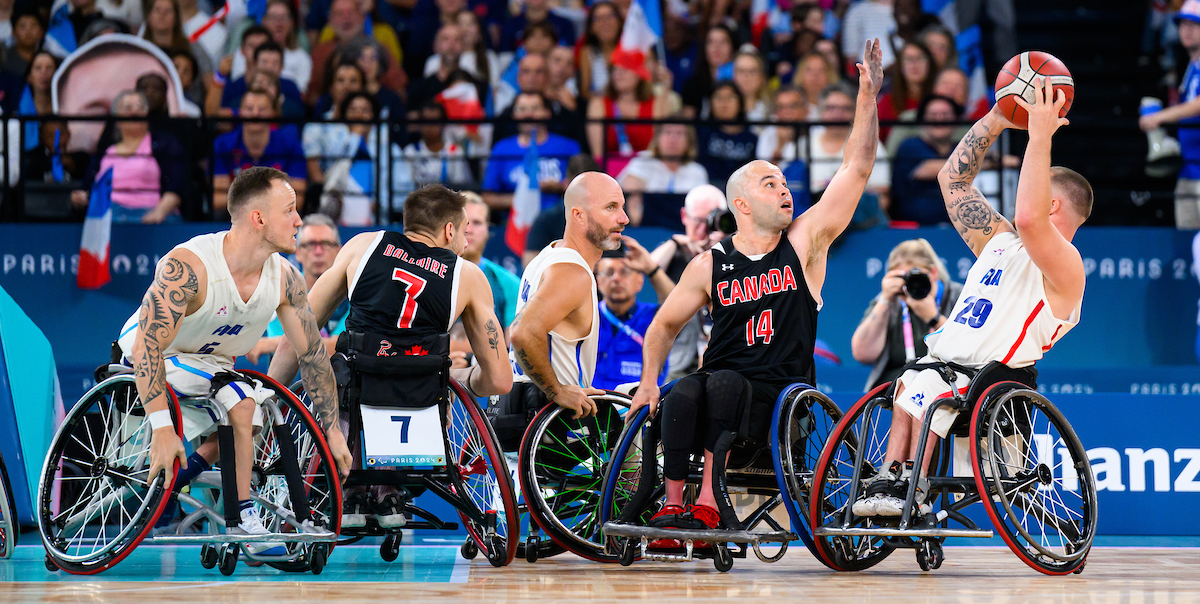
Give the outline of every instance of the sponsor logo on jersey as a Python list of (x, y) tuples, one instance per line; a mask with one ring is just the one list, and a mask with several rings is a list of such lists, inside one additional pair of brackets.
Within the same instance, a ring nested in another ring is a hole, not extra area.
[(229, 315), (228, 306), (223, 306), (217, 310), (216, 315), (218, 317), (226, 317)]
[(786, 266), (782, 269), (772, 268), (757, 277), (751, 276), (720, 281), (717, 285), (717, 298), (724, 307), (739, 303), (756, 301), (767, 295), (797, 290), (797, 284), (791, 266)]
[(733, 270), (735, 266), (734, 264), (722, 264), (722, 271), (726, 271)]

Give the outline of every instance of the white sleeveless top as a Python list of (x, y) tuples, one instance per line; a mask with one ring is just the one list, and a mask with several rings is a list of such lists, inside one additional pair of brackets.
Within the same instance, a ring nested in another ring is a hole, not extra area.
[[(562, 263), (575, 264), (584, 268), (591, 278), (591, 310), (592, 314), (590, 328), (586, 336), (575, 339), (568, 339), (552, 331), (548, 335), (551, 366), (559, 383), (572, 384), (585, 388), (591, 386), (595, 371), (599, 334), (598, 298), (593, 271), (577, 251), (566, 247), (555, 247), (561, 240), (553, 243), (542, 250), (524, 270), (520, 285), (516, 309), (518, 314), (523, 310), (528, 301), (539, 288), (544, 271), (551, 265)], [(529, 381), (516, 361), (515, 353), (510, 351), (510, 359), (516, 381)]]
[(958, 300), (942, 328), (925, 337), (929, 352), (939, 360), (956, 362), (969, 366), (980, 366), (997, 359), (1013, 368), (1031, 366), (1079, 321), (1082, 299), (1066, 321), (1055, 318), (1047, 301), (1043, 274), (1034, 263), (1015, 232), (1006, 232), (994, 236), (987, 244), (970, 270)]
[[(180, 320), (176, 337), (164, 352), (164, 359), (181, 354), (203, 354), (223, 369), (232, 369), (235, 357), (244, 355), (251, 350), (265, 331), (281, 301), (282, 256), (273, 253), (264, 263), (257, 288), (247, 302), (242, 300), (224, 257), (223, 242), (227, 231), (198, 236), (176, 247), (192, 251), (205, 266), (207, 277), (206, 295), (203, 305), (194, 313)], [(125, 356), (129, 358), (136, 332), (138, 312), (135, 312), (122, 329), (119, 343)]]

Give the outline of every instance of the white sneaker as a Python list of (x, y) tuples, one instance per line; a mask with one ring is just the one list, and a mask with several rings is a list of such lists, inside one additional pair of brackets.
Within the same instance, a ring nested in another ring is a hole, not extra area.
[(876, 506), (876, 502), (879, 497), (879, 495), (863, 497), (852, 504), (852, 513), (857, 516), (862, 517), (870, 517), (878, 514)]
[[(278, 542), (247, 542), (240, 544), (247, 553), (254, 555), (269, 556), (281, 556), (287, 554), (287, 550), (285, 544)], [(242, 533), (253, 535), (269, 534), (268, 530), (264, 527), (256, 511), (253, 508), (249, 510), (243, 510), (239, 529)]]
[(887, 517), (897, 517), (901, 515), (904, 505), (904, 500), (900, 498), (890, 495), (877, 495), (874, 508), (877, 515)]
[(361, 528), (366, 526), (367, 516), (367, 501), (365, 495), (361, 494), (355, 494), (347, 497), (343, 505), (343, 511), (341, 523), (341, 528)]

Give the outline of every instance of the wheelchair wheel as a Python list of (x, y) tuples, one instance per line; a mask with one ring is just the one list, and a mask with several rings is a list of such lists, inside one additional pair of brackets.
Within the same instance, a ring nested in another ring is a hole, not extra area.
[[(124, 374), (108, 378), (89, 391), (69, 412), (55, 435), (40, 479), (38, 497), (38, 522), (40, 535), (51, 561), (61, 569), (74, 574), (93, 574), (112, 567), (126, 557), (150, 531), (166, 506), (179, 466), (176, 460), (171, 480), (167, 482), (164, 475), (148, 477), (149, 454), (152, 430), (139, 400), (134, 375)], [(182, 437), (179, 407), (173, 393), (169, 391), (168, 407), (178, 434)]]
[[(843, 526), (863, 528), (876, 526), (873, 518), (860, 518), (849, 513), (849, 488), (853, 479), (855, 460), (861, 446), (865, 451), (860, 478), (863, 482), (874, 475), (883, 462), (891, 423), (891, 403), (885, 397), (889, 383), (874, 389), (854, 404), (831, 431), (814, 470), (810, 510), (810, 528)], [(893, 551), (893, 547), (882, 537), (814, 536), (813, 540), (819, 559), (832, 569), (846, 571), (863, 570), (880, 562)]]
[[(306, 396), (303, 401), (292, 391), (259, 372), (245, 371), (243, 373), (258, 380), (277, 394), (270, 401), (276, 405), (284, 423), (280, 426), (265, 425), (255, 439), (254, 467), (251, 476), (251, 488), (256, 497), (255, 504), (264, 525), (269, 531), (285, 533), (298, 530), (291, 517), (300, 522), (310, 521), (314, 527), (327, 529), (336, 534), (340, 531), (342, 504), (342, 491), (336, 465), (322, 431), (309, 409), (310, 402)], [(305, 518), (295, 508), (286, 470), (293, 462), (298, 474), (298, 488), (303, 489), (303, 498), (307, 500), (309, 514)], [(311, 555), (299, 560), (287, 562), (267, 562), (275, 569), (294, 572), (316, 571)], [(293, 554), (305, 551), (305, 543), (290, 543), (286, 545)], [(335, 544), (329, 543), (323, 554), (327, 557)], [(281, 442), (281, 438), (290, 438), (291, 446)], [(266, 414), (264, 424), (270, 423), (271, 416)], [(310, 546), (308, 550), (311, 554), (318, 549)], [(295, 461), (285, 458), (286, 454)]]
[(1014, 382), (1002, 382), (991, 387), (982, 394), (972, 416), (970, 442), (976, 484), (985, 508), (997, 531), (1016, 555), (1031, 568), (1048, 575), (1065, 575), (1080, 569), (1084, 564), (1096, 532), (1097, 514), (1097, 493), (1086, 450), (1060, 411), (1045, 397)]
[(12, 557), (19, 537), (20, 529), (15, 502), (15, 497), (2, 456), (0, 456), (0, 559), (8, 559)]
[(622, 410), (628, 407), (630, 398), (616, 393), (590, 397), (597, 407), (596, 415), (576, 420), (571, 418), (573, 412), (552, 404), (545, 407), (534, 418), (522, 439), (519, 462), (522, 492), (531, 517), (558, 545), (584, 558), (596, 561), (614, 561), (615, 557), (605, 555), (598, 512), (604, 468), (623, 428)]
[(510, 472), (496, 436), (478, 403), (460, 384), (451, 379), (452, 394), (450, 398), (449, 421), (446, 425), (450, 457), (447, 461), (454, 464), (451, 474), (453, 481), (451, 488), (474, 513), (469, 515), (459, 509), (459, 514), (468, 533), (479, 549), (493, 564), (499, 566), (511, 563), (516, 555), (520, 536), (519, 513)]
[(783, 502), (795, 531), (814, 556), (818, 556), (809, 525), (809, 499), (812, 487), (812, 475), (825, 442), (842, 416), (840, 409), (824, 394), (803, 384), (796, 384), (784, 390), (776, 407), (778, 411), (773, 418), (771, 429), (771, 441), (775, 469)]
[[(661, 506), (661, 499), (664, 493), (662, 470), (662, 452), (657, 423), (648, 417), (648, 407), (640, 408), (632, 419), (628, 418), (604, 474), (600, 511), (601, 527), (605, 522), (614, 521), (645, 525)], [(620, 552), (619, 547), (609, 550)], [(650, 470), (645, 469), (647, 465), (653, 466)], [(616, 559), (615, 555), (606, 559)]]

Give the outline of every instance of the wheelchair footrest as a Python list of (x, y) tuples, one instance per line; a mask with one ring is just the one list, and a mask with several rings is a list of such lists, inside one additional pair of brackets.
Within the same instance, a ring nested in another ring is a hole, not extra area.
[(622, 523), (609, 522), (604, 524), (604, 534), (608, 537), (619, 537), (644, 538), (651, 540), (664, 539), (671, 539), (727, 543), (747, 544), (762, 543), (785, 543), (800, 539), (797, 535), (788, 531), (758, 532), (743, 530), (710, 529), (704, 530), (661, 528)]
[(994, 534), (991, 530), (956, 528), (916, 528), (902, 529), (894, 527), (850, 528), (827, 527), (818, 527), (814, 532), (814, 536), (844, 536), (848, 537), (867, 536), (894, 537), (936, 537), (992, 538)]
[(143, 543), (166, 544), (218, 544), (255, 542), (292, 543), (336, 542), (338, 536), (334, 532), (323, 531), (319, 532), (281, 533), (251, 534), (226, 534), (166, 535), (147, 538)]

